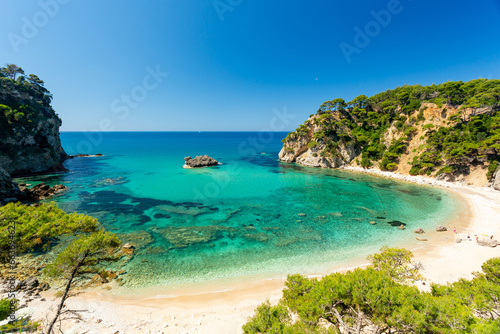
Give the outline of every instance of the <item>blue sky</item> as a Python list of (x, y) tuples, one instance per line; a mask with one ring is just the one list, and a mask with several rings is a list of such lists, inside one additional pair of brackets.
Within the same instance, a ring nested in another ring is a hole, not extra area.
[[(270, 127), (276, 110), (295, 116), (285, 122), (285, 131), (294, 129), (316, 110), (322, 102), (338, 97), (349, 100), (360, 94), (371, 95), (400, 85), (440, 83), (449, 80), (470, 80), (478, 77), (500, 79), (500, 0), (459, 1), (401, 0), (368, 1), (322, 0), (310, 1), (218, 0), (146, 1), (48, 0), (34, 1), (2, 0), (0, 4), (4, 14), (0, 23), (0, 63), (16, 63), (27, 72), (37, 74), (54, 95), (53, 106), (63, 120), (62, 131), (86, 131), (108, 129), (119, 131), (173, 131), (262, 130)], [(346, 57), (340, 45), (347, 46), (357, 49)], [(169, 76), (147, 77), (158, 69)], [(373, 12), (381, 15), (383, 25), (376, 21)], [(367, 35), (356, 40), (357, 30)]]

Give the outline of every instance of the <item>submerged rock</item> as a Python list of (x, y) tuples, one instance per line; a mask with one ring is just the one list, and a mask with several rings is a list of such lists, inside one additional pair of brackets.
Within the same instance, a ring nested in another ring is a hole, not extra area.
[(400, 221), (394, 220), (392, 221), (386, 222), (389, 224), (394, 227), (406, 226), (406, 224)]
[(67, 187), (61, 184), (58, 184), (52, 187), (42, 182), (30, 189), (25, 187), (21, 187), (20, 189), (22, 193), (21, 198), (25, 201), (35, 201), (45, 199), (53, 196), (67, 190)]
[(177, 227), (172, 226), (161, 229), (153, 229), (157, 232), (171, 244), (176, 248), (184, 248), (195, 244), (211, 242), (219, 238), (221, 233), (234, 231), (235, 229), (231, 227), (219, 226), (197, 226)]
[(185, 158), (184, 157), (185, 162), (185, 166), (189, 168), (199, 168), (203, 167), (214, 166), (219, 164), (218, 161), (212, 158), (207, 155), (202, 155), (204, 156), (196, 156), (194, 159), (189, 156)]
[(414, 230), (414, 233), (418, 234), (422, 234), (426, 232), (421, 228), (416, 228), (418, 229)]
[(268, 241), (270, 238), (272, 236), (263, 232), (259, 232), (257, 233), (251, 233), (245, 234), (242, 236), (248, 239), (255, 240), (264, 243)]
[[(138, 248), (140, 249), (145, 247), (154, 241), (150, 233), (146, 231), (136, 231), (128, 233), (118, 233), (117, 235), (120, 240), (124, 245), (123, 248), (126, 249), (131, 249)], [(128, 247), (132, 245), (132, 248)]]

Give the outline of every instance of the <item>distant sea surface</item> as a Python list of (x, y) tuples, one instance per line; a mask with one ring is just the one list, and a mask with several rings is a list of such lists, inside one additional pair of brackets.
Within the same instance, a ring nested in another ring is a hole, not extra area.
[[(241, 132), (125, 132), (97, 134), (63, 132), (60, 137), (67, 154), (87, 153), (91, 154), (102, 153), (103, 157), (76, 158), (65, 161), (66, 173), (26, 178), (17, 181), (33, 183), (64, 184), (70, 189), (54, 199), (63, 210), (96, 216), (107, 230), (118, 234), (121, 239), (137, 246), (132, 260), (118, 262), (115, 269), (127, 271), (124, 287), (132, 289), (159, 286), (196, 286), (209, 283), (253, 278), (257, 279), (282, 277), (292, 273), (321, 273), (354, 259), (362, 259), (385, 245), (399, 245), (415, 240), (414, 228), (431, 229), (456, 217), (460, 206), (450, 194), (438, 189), (343, 171), (311, 168), (278, 162), (278, 154), (287, 133)], [(219, 166), (200, 169), (183, 169), (184, 157), (206, 154), (222, 162)], [(405, 231), (397, 228), (402, 224), (406, 225)]]

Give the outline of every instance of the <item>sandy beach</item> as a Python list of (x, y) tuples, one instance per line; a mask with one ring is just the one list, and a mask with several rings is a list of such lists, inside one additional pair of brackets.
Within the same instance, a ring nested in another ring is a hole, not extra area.
[[(70, 309), (85, 310), (81, 315), (83, 321), (67, 320), (63, 323), (64, 333), (71, 333), (242, 333), (241, 327), (259, 304), (268, 299), (273, 303), (280, 299), (284, 280), (277, 279), (256, 282), (225, 291), (211, 291), (168, 297), (114, 296), (104, 290), (99, 289), (83, 293), (68, 300), (67, 305)], [(416, 236), (427, 238), (428, 241), (417, 242), (415, 247), (411, 247), (415, 255), (415, 261), (420, 261), (424, 266), (425, 285), (418, 283), (423, 290), (429, 289), (429, 282), (442, 283), (455, 281), (460, 278), (471, 278), (474, 271), (479, 271), (483, 262), (490, 258), (500, 256), (500, 247), (493, 248), (481, 246), (476, 243), (475, 235), (482, 239), (493, 235), (500, 238), (500, 193), (490, 188), (481, 188), (445, 182), (423, 177), (415, 177), (371, 170), (370, 174), (378, 175), (431, 186), (443, 187), (458, 195), (466, 202), (468, 207), (456, 222), (449, 222), (447, 232), (432, 232), (427, 230), (425, 234)], [(48, 309), (54, 307), (58, 299), (54, 297), (54, 291), (47, 291), (44, 296), (46, 301), (34, 300), (22, 311), (31, 313), (35, 319), (44, 319)], [(354, 168), (348, 168), (352, 171), (368, 172)], [(455, 239), (462, 239), (461, 243), (456, 243)], [(466, 240), (469, 233), (472, 241)], [(455, 235), (454, 228), (458, 231)]]

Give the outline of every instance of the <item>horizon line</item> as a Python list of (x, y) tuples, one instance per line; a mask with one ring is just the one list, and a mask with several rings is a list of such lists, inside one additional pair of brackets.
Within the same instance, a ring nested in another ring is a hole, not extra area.
[(191, 132), (195, 133), (208, 132), (275, 132), (275, 133), (296, 131), (294, 130), (273, 131), (271, 130), (267, 131), (261, 130), (198, 130), (143, 130), (134, 130), (112, 131), (95, 131), (75, 130), (59, 130), (60, 133), (66, 132), (87, 133), (112, 133), (135, 132)]

